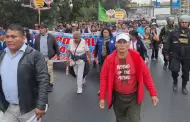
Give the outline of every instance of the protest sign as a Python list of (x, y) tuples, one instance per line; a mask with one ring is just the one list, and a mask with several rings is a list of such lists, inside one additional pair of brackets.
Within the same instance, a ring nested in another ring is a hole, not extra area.
[[(57, 43), (59, 47), (61, 55), (60, 53), (60, 60), (58, 61), (65, 61), (67, 59), (66, 54), (66, 53), (68, 46), (69, 43), (72, 38), (73, 35), (71, 34), (60, 32), (54, 32), (51, 31), (47, 32), (53, 34), (56, 38)], [(100, 37), (100, 33), (95, 33), (93, 34), (82, 34), (81, 36), (87, 43), (89, 47), (91, 55), (92, 55), (92, 60), (93, 58), (93, 54), (94, 54), (93, 52), (97, 41)], [(34, 37), (34, 40), (37, 35), (38, 33), (39, 35), (39, 31), (35, 30), (30, 30), (30, 34)], [(52, 59), (56, 61), (56, 56)]]

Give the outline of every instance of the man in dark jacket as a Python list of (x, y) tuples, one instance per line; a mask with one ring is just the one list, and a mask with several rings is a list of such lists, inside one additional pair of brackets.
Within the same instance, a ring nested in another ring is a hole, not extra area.
[[(160, 43), (162, 43), (163, 44), (163, 50), (165, 48), (166, 42), (168, 40), (168, 36), (170, 32), (172, 32), (173, 29), (177, 27), (177, 26), (174, 25), (175, 19), (174, 17), (167, 17), (166, 22), (167, 20), (167, 25), (161, 29), (160, 36), (159, 34)], [(162, 53), (164, 58), (164, 64), (163, 68), (166, 69), (168, 66), (169, 62), (166, 58), (164, 54), (164, 50), (163, 51), (162, 49)]]
[(41, 34), (37, 35), (35, 42), (35, 46), (34, 48), (39, 51), (43, 54), (47, 63), (48, 69), (48, 71), (50, 75), (50, 81), (49, 90), (51, 93), (53, 86), (54, 79), (53, 72), (53, 61), (51, 59), (57, 54), (59, 60), (59, 57), (60, 53), (59, 48), (57, 44), (55, 36), (49, 33), (47, 33), (47, 26), (45, 25), (41, 25), (40, 28), (40, 33)]
[(182, 68), (182, 77), (181, 75), (182, 81), (182, 92), (185, 96), (186, 95), (188, 94), (187, 84), (189, 80), (190, 63), (190, 31), (189, 27), (190, 23), (190, 16), (188, 15), (181, 15), (178, 20), (179, 26), (179, 27), (174, 29), (174, 30), (169, 33), (168, 38), (164, 47), (164, 54), (166, 59), (169, 60), (170, 58), (170, 65), (169, 67), (172, 73), (173, 83), (173, 91), (176, 92), (177, 92), (178, 88), (178, 79), (179, 73), (181, 70)]
[(0, 86), (0, 122), (25, 122), (29, 119), (35, 114), (39, 120), (45, 113), (46, 105), (48, 102), (48, 92), (47, 92), (49, 80), (48, 71), (45, 59), (42, 54), (24, 43), (25, 36), (24, 35), (24, 30), (21, 26), (17, 25), (11, 25), (8, 29), (6, 33), (5, 40), (8, 47), (0, 52)]

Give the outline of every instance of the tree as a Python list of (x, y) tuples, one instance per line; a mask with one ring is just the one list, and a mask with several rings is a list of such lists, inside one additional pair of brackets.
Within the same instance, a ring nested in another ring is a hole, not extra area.
[(58, 22), (63, 22), (61, 23), (65, 22), (69, 22), (71, 19), (71, 12), (72, 12), (71, 8), (71, 4), (70, 0), (60, 0), (60, 1), (57, 5), (59, 10), (58, 12), (58, 16), (57, 20), (58, 18)]
[[(97, 20), (98, 18), (98, 4), (99, 0), (54, 0), (54, 1), (51, 5), (51, 9), (47, 10), (41, 11), (41, 22), (45, 22), (49, 25), (55, 24), (59, 22), (61, 23), (65, 22), (69, 22), (77, 20)], [(13, 24), (14, 23), (18, 23), (24, 26), (32, 28), (33, 24), (38, 23), (38, 11), (31, 8), (25, 8), (21, 6), (22, 3), (26, 4), (30, 4), (30, 0), (0, 0), (0, 23), (7, 25)], [(113, 9), (116, 4), (118, 0), (101, 0), (103, 6), (106, 10), (111, 9)], [(127, 10), (126, 6), (128, 2), (128, 0), (119, 0), (121, 8)]]
[(130, 3), (130, 0), (102, 0), (102, 4), (103, 6), (106, 10), (113, 9), (114, 9), (117, 4), (119, 3), (121, 9), (128, 10), (127, 5), (128, 4)]
[(5, 24), (3, 25), (7, 26), (11, 24), (15, 23), (22, 24), (20, 25), (31, 27), (34, 23), (32, 22), (36, 22), (37, 18), (35, 11), (33, 11), (33, 10), (21, 7), (21, 1), (5, 0), (0, 0), (0, 16), (1, 20), (0, 18), (0, 23)]
[(98, 0), (79, 0), (81, 1), (77, 0), (72, 0), (73, 7), (71, 15), (71, 19), (74, 20), (88, 20), (97, 19), (98, 7)]

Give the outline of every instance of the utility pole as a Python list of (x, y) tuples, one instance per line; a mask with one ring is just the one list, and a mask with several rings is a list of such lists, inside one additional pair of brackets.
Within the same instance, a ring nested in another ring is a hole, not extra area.
[[(47, 10), (51, 8), (52, 7), (42, 7), (36, 6), (34, 5), (33, 7), (32, 3), (37, 0), (30, 0), (30, 1), (29, 5), (23, 4), (21, 4), (22, 7), (33, 8), (31, 9), (38, 10), (38, 23), (41, 24), (41, 10)], [(47, 3), (50, 5), (53, 1), (54, 0), (50, 1), (50, 3)]]

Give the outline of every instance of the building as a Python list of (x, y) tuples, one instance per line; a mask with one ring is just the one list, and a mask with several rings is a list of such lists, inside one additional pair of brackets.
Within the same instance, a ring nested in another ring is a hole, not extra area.
[(185, 14), (189, 14), (190, 16), (190, 0), (181, 0), (180, 14), (182, 15)]

